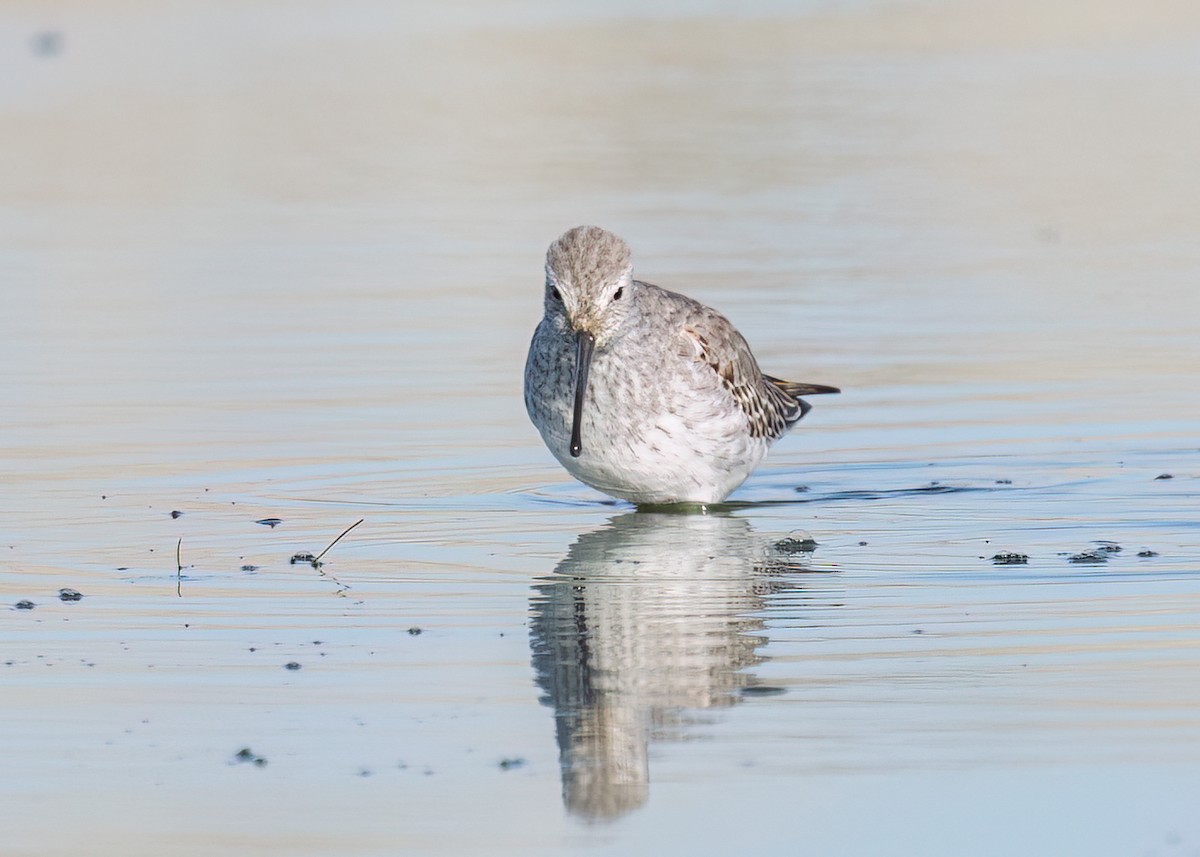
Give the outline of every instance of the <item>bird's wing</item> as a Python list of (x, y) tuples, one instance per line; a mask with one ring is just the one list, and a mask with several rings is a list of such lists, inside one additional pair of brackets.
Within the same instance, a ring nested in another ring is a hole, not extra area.
[(727, 319), (708, 307), (696, 304), (697, 310), (689, 313), (683, 324), (685, 347), (689, 357), (715, 373), (723, 387), (746, 416), (752, 436), (773, 440), (779, 437), (808, 410), (808, 404), (790, 394), (785, 383), (763, 375), (746, 341)]

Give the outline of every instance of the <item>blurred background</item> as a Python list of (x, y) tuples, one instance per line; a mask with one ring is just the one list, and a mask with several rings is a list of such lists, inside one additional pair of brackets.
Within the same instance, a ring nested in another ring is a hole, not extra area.
[[(822, 379), (864, 393), (885, 385), (986, 383), (1021, 407), (1083, 387), (1097, 400), (1071, 403), (1094, 421), (1162, 419), (1166, 403), (1197, 417), (1196, 398), (1184, 393), (1200, 357), (1196, 290), (1200, 131), (1200, 15), (1186, 2), (820, 2), (793, 3), (616, 5), (534, 3), (7, 3), (1, 20), (0, 105), (5, 394), (19, 438), (56, 457), (123, 430), (141, 446), (166, 431), (177, 441), (233, 442), (220, 456), (301, 433), (306, 456), (317, 438), (395, 456), (416, 438), (380, 437), (344, 404), (351, 398), (415, 429), (487, 437), (504, 445), (530, 443), (517, 393), (524, 346), (537, 317), (541, 256), (553, 237), (578, 222), (599, 222), (632, 242), (639, 276), (714, 301), (742, 327), (774, 372)], [(468, 394), (489, 419), (464, 422), (432, 404)]]

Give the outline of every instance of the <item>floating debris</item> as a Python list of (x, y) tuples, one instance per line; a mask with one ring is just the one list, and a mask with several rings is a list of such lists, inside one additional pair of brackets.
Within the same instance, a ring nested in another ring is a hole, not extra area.
[(1012, 479), (997, 479), (994, 484), (1001, 485), (1012, 485)]
[(1028, 555), (1015, 552), (1001, 552), (991, 556), (991, 561), (997, 565), (1020, 565), (1027, 564), (1029, 559)]
[(245, 564), (240, 567), (241, 572), (253, 572), (258, 570), (260, 568), (258, 566), (251, 564)]
[(267, 759), (260, 755), (255, 754), (250, 748), (246, 747), (234, 754), (233, 759), (234, 764), (250, 763), (258, 767), (265, 767), (267, 764)]
[(499, 761), (498, 766), (502, 771), (506, 771), (516, 769), (522, 767), (528, 763), (524, 758), (516, 757), (511, 758), (505, 758)]
[(171, 519), (177, 519), (184, 514), (182, 511), (174, 510), (170, 512)]
[(256, 524), (267, 526), (271, 528), (274, 528), (283, 522), (282, 519), (271, 517), (267, 518), (261, 519), (255, 521)]
[(1070, 556), (1068, 562), (1076, 564), (1102, 564), (1108, 562), (1108, 554), (1103, 550), (1095, 549), (1078, 553)]
[(298, 662), (292, 661), (284, 665), (284, 668), (291, 671), (296, 671), (301, 669), (302, 665)]
[(803, 485), (794, 487), (794, 491), (797, 493), (806, 493), (810, 490), (809, 486)]
[(60, 588), (58, 597), (62, 602), (79, 602), (84, 596), (78, 591), (68, 587), (69, 588)]
[(752, 685), (741, 689), (742, 696), (766, 696), (781, 695), (787, 692), (786, 688), (780, 686), (764, 685)]
[(348, 533), (363, 523), (365, 519), (360, 519), (348, 527), (339, 535), (323, 550), (317, 555), (313, 561), (313, 565), (316, 566), (321, 558)]
[(786, 554), (807, 553), (813, 553), (817, 548), (818, 544), (808, 532), (798, 531), (774, 543), (773, 547), (777, 552)]
[(17, 610), (31, 610), (35, 608), (35, 603), (29, 600), (21, 600), (14, 605)]
[(1137, 557), (1142, 558), (1149, 558), (1159, 556), (1158, 552), (1153, 550), (1145, 549), (1137, 553)]
[(423, 633), (423, 629), (415, 626), (411, 627), (407, 631), (409, 635), (415, 636), (419, 635)]
[(316, 564), (316, 558), (312, 553), (304, 552), (298, 552), (293, 555), (290, 560), (290, 564), (299, 564), (301, 563)]
[(1098, 549), (1108, 553), (1117, 553), (1122, 551), (1123, 549), (1118, 543), (1106, 540), (1100, 540), (1095, 543), (1099, 546)]
[(1155, 481), (1160, 480), (1169, 480), (1174, 478), (1173, 474), (1167, 473), (1163, 473), (1155, 477)]

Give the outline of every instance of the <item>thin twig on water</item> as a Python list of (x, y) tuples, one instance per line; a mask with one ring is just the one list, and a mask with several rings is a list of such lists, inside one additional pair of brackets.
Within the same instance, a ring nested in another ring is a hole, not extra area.
[(180, 537), (177, 543), (177, 596), (182, 598), (182, 574), (181, 549), (182, 537)]
[(360, 519), (348, 527), (336, 538), (319, 554), (312, 560), (314, 566), (318, 563), (324, 555), (346, 535), (357, 526), (363, 523), (365, 519)]

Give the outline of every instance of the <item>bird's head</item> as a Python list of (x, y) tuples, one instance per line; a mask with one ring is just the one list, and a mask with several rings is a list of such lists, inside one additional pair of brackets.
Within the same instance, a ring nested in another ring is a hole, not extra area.
[(631, 254), (628, 245), (618, 236), (594, 226), (580, 226), (566, 232), (550, 245), (546, 256), (545, 310), (547, 317), (555, 320), (567, 335), (590, 334), (596, 348), (602, 349), (616, 336), (630, 316), (633, 303), (629, 298), (633, 287)]
[(582, 454), (581, 424), (590, 367), (595, 349), (604, 349), (623, 328), (633, 313), (632, 290), (637, 287), (632, 278), (631, 254), (628, 245), (619, 237), (596, 226), (580, 226), (566, 232), (550, 245), (546, 256), (545, 316), (564, 335), (575, 340), (574, 400), (570, 452), (575, 458)]

